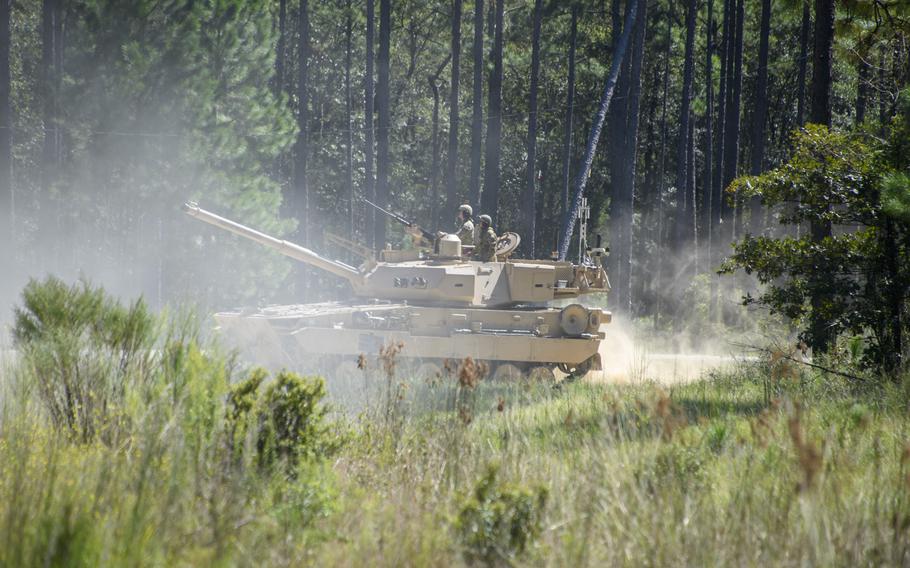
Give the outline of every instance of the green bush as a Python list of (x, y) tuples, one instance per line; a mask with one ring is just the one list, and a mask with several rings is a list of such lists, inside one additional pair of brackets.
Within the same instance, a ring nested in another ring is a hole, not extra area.
[(326, 395), (324, 379), (317, 377), (302, 377), (290, 371), (281, 371), (263, 392), (259, 388), (267, 378), (267, 373), (261, 369), (256, 369), (244, 380), (233, 386), (229, 395), (226, 414), (233, 448), (240, 449), (248, 436), (252, 435), (258, 464), (263, 469), (267, 470), (280, 463), (288, 467), (292, 472), (301, 459), (314, 459), (331, 455), (341, 447), (342, 437), (334, 432), (335, 425), (326, 420), (328, 409), (322, 402)]
[(27, 381), (37, 389), (44, 407), (56, 427), (83, 441), (90, 441), (116, 418), (129, 380), (142, 382), (149, 377), (148, 369), (157, 335), (157, 321), (141, 299), (126, 307), (99, 287), (94, 287), (84, 281), (70, 286), (52, 276), (42, 281), (31, 280), (23, 290), (21, 307), (16, 307), (13, 334), (14, 343), (21, 355)]
[(475, 487), (473, 495), (461, 506), (456, 525), (465, 548), (465, 555), (469, 562), (482, 562), (492, 565), (512, 560), (524, 553), (528, 546), (539, 536), (548, 495), (546, 488), (514, 486), (501, 483), (498, 479), (498, 468), (491, 465)]

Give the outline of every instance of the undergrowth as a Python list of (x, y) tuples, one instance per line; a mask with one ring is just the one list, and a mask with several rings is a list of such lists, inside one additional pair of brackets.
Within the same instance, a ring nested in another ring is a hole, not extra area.
[(15, 331), (18, 355), (0, 374), (0, 563), (5, 566), (58, 565), (494, 565), (834, 565), (910, 563), (910, 423), (906, 383), (878, 383), (800, 367), (782, 373), (779, 360), (742, 363), (688, 384), (623, 386), (577, 381), (560, 385), (487, 382), (472, 361), (454, 363), (432, 383), (408, 381), (389, 360), (378, 379), (386, 396), (350, 422), (330, 407), (322, 379), (242, 367), (201, 334), (189, 317), (149, 315), (139, 303), (124, 306), (88, 285), (70, 287), (53, 281), (32, 284)]

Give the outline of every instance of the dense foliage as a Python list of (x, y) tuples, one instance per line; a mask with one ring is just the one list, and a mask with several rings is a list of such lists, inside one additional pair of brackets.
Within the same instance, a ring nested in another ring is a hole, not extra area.
[[(735, 251), (727, 265), (729, 271), (741, 268), (767, 286), (757, 297), (747, 296), (747, 303), (756, 302), (805, 325), (804, 338), (813, 347), (822, 349), (829, 337), (844, 333), (869, 336), (868, 363), (893, 374), (902, 368), (903, 336), (910, 327), (907, 313), (910, 290), (910, 227), (909, 218), (910, 184), (906, 184), (910, 163), (904, 150), (910, 142), (910, 93), (905, 92), (899, 102), (899, 113), (892, 124), (888, 140), (883, 141), (865, 133), (837, 133), (813, 124), (794, 136), (794, 152), (786, 164), (761, 176), (739, 179), (729, 190), (762, 197), (764, 204), (779, 211), (781, 224), (793, 227), (828, 227), (829, 234), (820, 237), (815, 231), (790, 231), (785, 237), (749, 236), (735, 245)], [(824, 299), (819, 304), (811, 301), (817, 295)]]

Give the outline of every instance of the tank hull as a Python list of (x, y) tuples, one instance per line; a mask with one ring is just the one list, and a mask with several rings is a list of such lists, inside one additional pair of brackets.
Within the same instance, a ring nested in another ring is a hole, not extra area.
[(603, 337), (598, 325), (609, 322), (610, 314), (597, 309), (587, 310), (590, 331), (567, 335), (560, 308), (535, 307), (504, 309), (411, 306), (406, 304), (380, 303), (366, 304), (322, 303), (315, 304), (267, 307), (255, 312), (223, 312), (215, 315), (220, 331), (229, 344), (238, 348), (249, 360), (262, 364), (306, 370), (332, 367), (340, 361), (358, 358), (362, 355), (374, 359), (383, 347), (400, 343), (399, 358), (413, 362), (440, 362), (468, 358), (489, 363), (491, 369), (506, 363), (524, 369), (539, 367), (600, 369), (598, 348)]

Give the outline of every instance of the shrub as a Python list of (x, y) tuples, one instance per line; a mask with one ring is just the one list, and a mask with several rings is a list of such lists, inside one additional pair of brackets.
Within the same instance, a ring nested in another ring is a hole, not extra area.
[(42, 281), (31, 280), (23, 290), (23, 305), (14, 309), (15, 319), (13, 329), (14, 344), (21, 354), (28, 380), (37, 388), (40, 398), (54, 425), (81, 441), (91, 441), (116, 415), (116, 409), (122, 401), (127, 380), (141, 380), (145, 377), (155, 341), (157, 321), (141, 299), (127, 307), (101, 289), (83, 281), (71, 286), (52, 276)]
[(281, 371), (263, 392), (259, 387), (267, 378), (266, 371), (257, 368), (244, 380), (233, 386), (229, 395), (226, 414), (233, 447), (238, 450), (248, 435), (252, 435), (256, 454), (256, 461), (261, 468), (267, 470), (280, 463), (285, 465), (292, 471), (300, 459), (317, 459), (331, 455), (340, 448), (343, 438), (335, 433), (334, 425), (326, 419), (328, 409), (322, 402), (326, 395), (324, 379), (317, 377), (302, 377), (290, 371)]
[(456, 524), (465, 548), (465, 555), (469, 562), (482, 562), (491, 565), (509, 561), (524, 553), (528, 546), (539, 536), (548, 494), (545, 487), (535, 487), (509, 486), (498, 481), (498, 467), (490, 466), (475, 488), (473, 494), (461, 507)]

